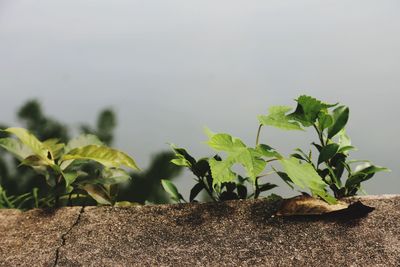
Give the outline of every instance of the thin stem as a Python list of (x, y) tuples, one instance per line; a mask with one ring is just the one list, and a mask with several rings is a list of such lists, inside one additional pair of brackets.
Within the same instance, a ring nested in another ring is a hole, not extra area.
[(323, 147), (325, 146), (323, 138), (323, 134), (321, 130), (320, 132), (318, 128), (314, 123), (313, 125), (314, 129), (317, 131), (319, 139), (321, 143), (322, 147)]
[(264, 161), (268, 163), (271, 162), (276, 161), (279, 159), (277, 158), (274, 158)]
[(257, 178), (267, 177), (266, 176), (276, 173), (275, 171), (272, 171), (267, 173), (257, 176)]
[(203, 184), (206, 190), (206, 191), (211, 198), (214, 202), (218, 202), (217, 201), (213, 195), (211, 190), (208, 185), (207, 181), (205, 181), (203, 180), (207, 178), (204, 177), (201, 177), (201, 181)]
[(58, 188), (60, 181), (62, 177), (61, 176), (55, 177), (55, 183), (56, 181), (54, 189), (55, 199), (55, 207), (57, 208), (59, 207), (59, 203), (60, 197), (58, 192), (59, 188)]
[(254, 199), (257, 199), (259, 194), (258, 184), (258, 180), (256, 177), (255, 183), (253, 185), (254, 195)]
[(263, 124), (260, 124), (258, 128), (256, 139), (256, 147), (259, 143), (259, 141), (262, 125)]

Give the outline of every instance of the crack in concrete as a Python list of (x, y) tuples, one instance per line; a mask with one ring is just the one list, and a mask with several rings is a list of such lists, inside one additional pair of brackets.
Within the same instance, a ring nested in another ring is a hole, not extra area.
[(66, 238), (67, 236), (80, 221), (81, 219), (81, 217), (84, 212), (84, 206), (82, 206), (80, 210), (76, 220), (75, 221), (67, 231), (61, 235), (61, 245), (57, 247), (56, 252), (55, 259), (53, 267), (56, 267), (58, 264), (60, 254), (60, 250), (66, 243)]

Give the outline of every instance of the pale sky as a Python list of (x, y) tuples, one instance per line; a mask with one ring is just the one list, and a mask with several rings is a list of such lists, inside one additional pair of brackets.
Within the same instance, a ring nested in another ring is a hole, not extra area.
[[(210, 1), (177, 1), (59, 0), (24, 1), (14, 0), (0, 0), (0, 62), (1, 122), (15, 123), (15, 110), (28, 99), (37, 98), (42, 102), (46, 112), (56, 118), (76, 126), (81, 122), (93, 122), (99, 110), (105, 107), (113, 107), (118, 113), (117, 147), (129, 152), (144, 169), (155, 152), (170, 149), (166, 143), (171, 142), (187, 148), (199, 157), (214, 154), (205, 144), (204, 125), (218, 132), (227, 132), (242, 139), (249, 144), (254, 143), (257, 126), (256, 116), (263, 113), (272, 105), (295, 105), (293, 99), (302, 94), (308, 94), (329, 102), (340, 102), (349, 106), (351, 111), (348, 133), (359, 150), (353, 154), (353, 158), (370, 159), (377, 164), (391, 168), (393, 172), (380, 174), (364, 186), (369, 194), (400, 193), (400, 179), (398, 154), (400, 150), (399, 102), (400, 68), (400, 1), (348, 1), (282, 1)], [(286, 133), (273, 129), (265, 129), (262, 141), (286, 153), (297, 146), (306, 148), (311, 141), (310, 136), (299, 132)], [(192, 184), (192, 177), (187, 175), (179, 180), (183, 192)], [(276, 192), (289, 192), (284, 186)]]

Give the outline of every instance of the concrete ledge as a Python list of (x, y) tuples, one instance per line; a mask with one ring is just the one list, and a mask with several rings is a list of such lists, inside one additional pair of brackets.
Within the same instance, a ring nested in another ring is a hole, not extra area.
[(0, 210), (0, 266), (7, 266), (152, 266), (156, 265), (169, 266), (247, 266), (251, 265), (274, 266), (400, 266), (400, 196), (373, 196), (360, 198), (364, 204), (375, 207), (374, 211), (364, 218), (348, 221), (338, 218), (298, 217), (294, 218), (273, 216), (280, 202), (269, 202), (264, 200), (248, 201), (234, 201), (218, 203), (142, 206), (123, 208), (108, 207), (64, 208), (51, 212), (36, 210), (25, 212), (13, 210)]

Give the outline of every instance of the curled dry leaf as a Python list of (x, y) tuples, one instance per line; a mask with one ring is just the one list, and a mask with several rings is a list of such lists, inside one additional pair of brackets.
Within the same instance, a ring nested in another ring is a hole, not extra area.
[(337, 203), (331, 205), (322, 200), (309, 196), (302, 195), (288, 199), (284, 199), (276, 215), (281, 216), (285, 216), (308, 215), (320, 215), (336, 211), (348, 209), (349, 205), (348, 203), (341, 201), (337, 201)]

